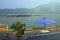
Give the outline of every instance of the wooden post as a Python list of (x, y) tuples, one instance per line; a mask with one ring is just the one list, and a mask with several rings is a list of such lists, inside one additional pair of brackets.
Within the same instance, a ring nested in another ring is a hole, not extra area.
[(8, 25), (6, 25), (7, 33), (8, 31)]

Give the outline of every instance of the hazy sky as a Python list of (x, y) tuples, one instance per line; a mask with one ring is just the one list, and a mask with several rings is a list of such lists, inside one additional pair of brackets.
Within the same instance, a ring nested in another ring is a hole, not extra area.
[(0, 9), (8, 8), (12, 9), (13, 8), (32, 8), (36, 7), (40, 5), (46, 4), (54, 2), (60, 2), (60, 0), (0, 0)]

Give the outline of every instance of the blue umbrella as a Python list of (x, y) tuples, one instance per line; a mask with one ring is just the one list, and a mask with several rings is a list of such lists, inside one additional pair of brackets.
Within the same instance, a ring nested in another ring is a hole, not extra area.
[(50, 19), (44, 18), (41, 19), (36, 21), (36, 24), (44, 24), (44, 27), (46, 27), (46, 24), (50, 24), (55, 23), (55, 21)]

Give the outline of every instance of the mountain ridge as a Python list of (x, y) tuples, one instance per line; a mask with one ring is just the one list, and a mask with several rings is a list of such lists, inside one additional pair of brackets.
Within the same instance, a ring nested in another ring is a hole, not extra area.
[(0, 9), (0, 14), (20, 14), (31, 13), (31, 10), (27, 8), (17, 8), (15, 9)]
[(51, 4), (47, 4), (41, 5), (35, 8), (30, 9), (26, 8), (21, 8), (11, 9), (5, 8), (7, 9), (0, 9), (0, 14), (30, 14), (28, 13), (33, 14), (57, 14), (58, 13), (59, 15), (60, 11), (60, 3), (49, 3)]

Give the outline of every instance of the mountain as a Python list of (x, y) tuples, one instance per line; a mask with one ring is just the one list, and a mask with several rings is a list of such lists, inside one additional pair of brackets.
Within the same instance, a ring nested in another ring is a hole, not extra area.
[(32, 9), (34, 14), (54, 14), (58, 13), (59, 15), (60, 11), (60, 3), (51, 3), (47, 4), (41, 5), (37, 7)]
[(27, 8), (18, 8), (14, 9), (0, 9), (0, 14), (20, 14), (29, 13), (33, 12), (29, 9)]
[(23, 14), (27, 13), (38, 14), (57, 14), (58, 13), (59, 15), (60, 11), (60, 3), (51, 3), (47, 4), (41, 5), (35, 8), (30, 9), (26, 8), (22, 8), (10, 9), (5, 8), (7, 9), (0, 9), (0, 14)]

